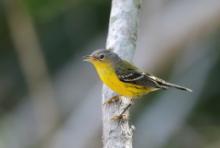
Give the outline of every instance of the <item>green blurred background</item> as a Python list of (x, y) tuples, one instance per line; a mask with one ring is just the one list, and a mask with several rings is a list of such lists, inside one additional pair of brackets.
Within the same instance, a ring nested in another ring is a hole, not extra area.
[[(82, 57), (98, 48), (104, 48), (107, 34), (111, 4), (110, 0), (6, 0), (0, 0), (0, 148), (61, 148), (65, 147), (84, 148), (88, 147), (95, 148), (102, 147), (101, 102), (101, 83), (91, 65), (82, 62)], [(146, 71), (154, 74), (169, 81), (184, 85), (193, 89), (193, 94), (174, 90), (163, 91), (148, 95), (137, 101), (131, 112), (131, 124), (135, 125), (136, 129), (134, 133), (134, 148), (220, 148), (220, 93), (219, 89), (220, 77), (220, 1), (213, 0), (205, 1), (196, 0), (192, 1), (188, 0), (182, 1), (174, 0), (144, 0), (141, 8), (137, 47), (134, 59), (134, 63)]]

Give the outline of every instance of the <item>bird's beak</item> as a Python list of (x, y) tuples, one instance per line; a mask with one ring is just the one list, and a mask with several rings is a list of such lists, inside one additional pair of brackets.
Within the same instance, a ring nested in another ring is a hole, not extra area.
[(93, 56), (89, 55), (85, 56), (83, 56), (83, 61), (85, 61), (90, 62), (93, 58)]

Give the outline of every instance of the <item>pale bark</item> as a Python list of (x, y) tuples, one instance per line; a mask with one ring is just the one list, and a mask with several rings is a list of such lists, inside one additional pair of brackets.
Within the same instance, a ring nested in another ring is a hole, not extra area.
[[(117, 53), (120, 57), (129, 61), (132, 59), (136, 48), (138, 16), (138, 14), (141, 4), (141, 0), (112, 0), (112, 6), (109, 25), (109, 29), (106, 47), (108, 49), (110, 49)], [(111, 104), (107, 105), (103, 105), (103, 148), (132, 148), (132, 137), (133, 133), (132, 129), (129, 124), (128, 119), (122, 122), (116, 121), (111, 120), (112, 117), (121, 113), (123, 108), (131, 101), (121, 96), (121, 101)], [(111, 90), (104, 86), (103, 89), (103, 102), (115, 95)], [(127, 116), (130, 113), (126, 112)]]

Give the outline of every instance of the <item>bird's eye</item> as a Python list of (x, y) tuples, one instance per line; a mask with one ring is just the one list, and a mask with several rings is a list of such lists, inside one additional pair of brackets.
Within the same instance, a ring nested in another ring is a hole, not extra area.
[(99, 59), (102, 59), (100, 60), (104, 59), (105, 55), (104, 54), (100, 54), (102, 55), (99, 55)]

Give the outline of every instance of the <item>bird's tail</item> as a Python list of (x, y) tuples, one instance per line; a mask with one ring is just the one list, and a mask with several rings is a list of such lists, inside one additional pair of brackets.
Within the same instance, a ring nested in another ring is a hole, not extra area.
[(187, 92), (192, 92), (192, 90), (186, 87), (185, 87), (175, 84), (167, 82), (159, 78), (149, 74), (147, 76), (153, 80), (151, 81), (154, 81), (157, 85), (158, 83), (158, 88), (167, 89), (171, 87), (171, 88), (175, 88), (180, 90), (189, 91)]
[(192, 92), (192, 90), (186, 87), (185, 87), (171, 83), (167, 82), (162, 82), (164, 83), (160, 83), (160, 86), (165, 89), (169, 88), (170, 87), (175, 88), (180, 90), (189, 91), (187, 92)]

